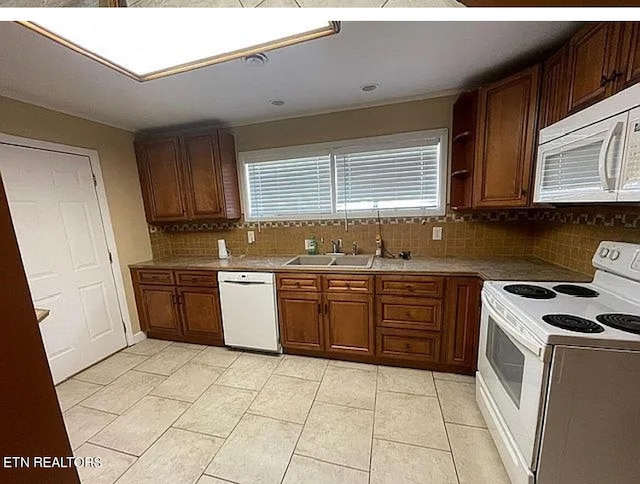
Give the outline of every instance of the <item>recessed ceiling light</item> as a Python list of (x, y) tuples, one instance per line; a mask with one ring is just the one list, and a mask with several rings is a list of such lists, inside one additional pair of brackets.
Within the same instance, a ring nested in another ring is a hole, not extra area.
[(262, 53), (257, 53), (246, 56), (242, 58), (243, 63), (253, 66), (263, 66), (268, 63), (268, 59), (266, 55)]
[(360, 90), (364, 92), (370, 92), (375, 90), (379, 88), (380, 87), (379, 84), (375, 83), (368, 83), (370, 84), (366, 84), (360, 87)]
[(270, 100), (269, 103), (274, 106), (283, 106), (285, 103), (285, 101), (281, 99), (273, 99), (275, 100)]
[(142, 82), (242, 57), (247, 57), (267, 51), (338, 33), (340, 29), (339, 23), (320, 20), (317, 16), (299, 17), (295, 21), (285, 20), (249, 18), (244, 20), (240, 27), (237, 22), (230, 22), (224, 17), (220, 19), (210, 18), (181, 22), (174, 19), (166, 20), (140, 21), (118, 17), (102, 16), (99, 21), (86, 20), (79, 22), (72, 18), (50, 16), (38, 22), (22, 21), (18, 23), (62, 45), (86, 56), (136, 80)]

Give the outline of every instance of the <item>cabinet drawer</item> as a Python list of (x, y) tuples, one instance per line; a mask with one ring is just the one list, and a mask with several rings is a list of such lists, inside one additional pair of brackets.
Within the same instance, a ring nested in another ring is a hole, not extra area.
[(324, 291), (329, 292), (369, 293), (373, 293), (373, 276), (357, 275), (326, 275), (322, 277), (324, 281), (323, 286)]
[(376, 277), (376, 293), (381, 294), (404, 295), (426, 296), (435, 297), (443, 297), (443, 292), (444, 278), (440, 277), (420, 276), (408, 276), (382, 275)]
[(144, 284), (167, 285), (174, 285), (174, 276), (172, 270), (136, 270), (136, 274), (137, 282)]
[(320, 276), (315, 274), (305, 274), (284, 273), (280, 274), (277, 274), (277, 287), (279, 290), (294, 291), (308, 291), (319, 292), (321, 288), (320, 281)]
[(376, 298), (377, 300), (377, 324), (380, 326), (393, 327), (403, 329), (409, 329), (439, 331), (441, 329), (442, 311), (443, 302), (438, 299), (386, 296), (380, 296)]
[(187, 270), (183, 271), (175, 271), (175, 276), (177, 285), (186, 286), (194, 286), (217, 287), (217, 273), (212, 271), (202, 271)]
[(434, 362), (438, 362), (440, 353), (441, 343), (441, 334), (423, 331), (404, 330), (389, 328), (377, 328), (376, 354), (383, 357), (396, 358), (408, 360)]

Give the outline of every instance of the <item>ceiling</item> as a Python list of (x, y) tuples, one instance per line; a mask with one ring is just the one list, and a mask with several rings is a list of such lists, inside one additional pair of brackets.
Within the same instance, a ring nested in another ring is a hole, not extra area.
[[(474, 86), (493, 77), (508, 66), (540, 55), (542, 51), (557, 44), (575, 30), (576, 22), (343, 22), (341, 32), (337, 35), (266, 53), (270, 63), (259, 68), (236, 60), (157, 80), (139, 83), (12, 22), (0, 22), (0, 95), (6, 96), (107, 124), (135, 131), (203, 122), (217, 122), (227, 125), (238, 125), (415, 98), (427, 97)], [(359, 87), (368, 83), (381, 84), (377, 90), (365, 94)], [(268, 101), (282, 98), (287, 104), (273, 107)]]

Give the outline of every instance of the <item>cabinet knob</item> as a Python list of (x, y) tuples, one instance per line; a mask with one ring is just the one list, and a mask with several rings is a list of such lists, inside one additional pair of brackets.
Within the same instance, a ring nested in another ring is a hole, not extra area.
[(406, 289), (410, 291), (413, 291), (413, 286), (410, 284), (406, 284), (405, 286), (405, 290)]
[(407, 343), (406, 342), (403, 346), (404, 350), (411, 350), (411, 344)]
[(407, 319), (411, 319), (412, 316), (410, 312), (408, 311), (405, 312), (405, 316)]
[(607, 76), (603, 75), (601, 77), (600, 86), (603, 87), (607, 85), (611, 80)]

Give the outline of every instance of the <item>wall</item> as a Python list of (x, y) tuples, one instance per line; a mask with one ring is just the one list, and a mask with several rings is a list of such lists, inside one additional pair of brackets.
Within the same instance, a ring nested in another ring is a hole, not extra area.
[(134, 332), (139, 331), (139, 327), (128, 264), (151, 258), (151, 248), (144, 213), (133, 145), (133, 133), (0, 96), (0, 133), (36, 139), (97, 150), (99, 155), (121, 270), (123, 276), (129, 312)]
[(561, 208), (551, 211), (547, 211), (541, 214), (535, 224), (535, 232), (533, 254), (549, 261), (586, 274), (593, 274), (594, 270), (591, 263), (594, 252), (602, 240), (636, 243), (640, 244), (640, 207), (620, 206), (600, 206), (596, 207), (583, 207)]
[(451, 130), (452, 108), (457, 96), (448, 96), (422, 100), (309, 116), (264, 123), (240, 126), (231, 129), (235, 137), (237, 151), (243, 151), (349, 139), (447, 127)]

